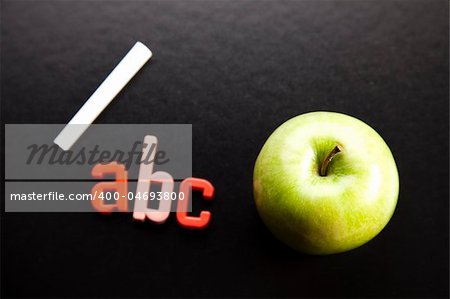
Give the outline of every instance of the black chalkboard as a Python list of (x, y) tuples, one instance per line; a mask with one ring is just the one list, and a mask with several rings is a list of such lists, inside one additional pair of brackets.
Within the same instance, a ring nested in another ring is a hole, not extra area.
[[(207, 205), (199, 201), (196, 209), (205, 208), (212, 212), (212, 223), (206, 231), (189, 231), (180, 227), (172, 215), (165, 225), (133, 222), (130, 214), (103, 215), (92, 213), (2, 213), (2, 295), (9, 297), (373, 297), (449, 297), (449, 239), (449, 78), (448, 1), (184, 1), (1, 1), (1, 79), (2, 123), (66, 123), (133, 44), (139, 39), (153, 50), (153, 58), (95, 122), (100, 123), (189, 123), (193, 125), (193, 176), (208, 179), (216, 188), (215, 200)], [(261, 223), (252, 198), (252, 173), (255, 160), (263, 143), (275, 128), (293, 116), (315, 110), (339, 111), (364, 120), (383, 136), (395, 156), (400, 175), (400, 197), (395, 215), (381, 234), (365, 246), (343, 254), (320, 257), (299, 254), (278, 242)]]

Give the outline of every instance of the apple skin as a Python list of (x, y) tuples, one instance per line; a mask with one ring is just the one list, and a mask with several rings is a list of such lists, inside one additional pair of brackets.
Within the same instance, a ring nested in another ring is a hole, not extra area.
[[(399, 190), (399, 179), (396, 164), (391, 151), (379, 134), (365, 123), (348, 115), (332, 112), (311, 112), (290, 119), (275, 130), (265, 143), (255, 163), (253, 182), (253, 192), (257, 209), (264, 223), (275, 236), (289, 246), (304, 253), (320, 255), (339, 253), (361, 246), (376, 236), (385, 226), (393, 215), (397, 202)], [(328, 165), (327, 176), (320, 176), (319, 170), (322, 162), (338, 143), (344, 150), (335, 155)]]

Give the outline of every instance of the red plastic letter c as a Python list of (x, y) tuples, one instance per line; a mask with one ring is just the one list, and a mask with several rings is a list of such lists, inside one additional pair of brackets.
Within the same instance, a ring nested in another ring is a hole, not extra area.
[(212, 214), (208, 211), (202, 211), (198, 217), (188, 216), (188, 209), (190, 190), (190, 186), (194, 190), (202, 191), (204, 200), (212, 200), (214, 195), (214, 188), (212, 184), (208, 181), (203, 179), (195, 178), (187, 178), (181, 182), (180, 187), (180, 195), (182, 192), (184, 196), (181, 200), (179, 195), (177, 210), (177, 219), (179, 223), (182, 227), (194, 229), (202, 229), (206, 227), (209, 223)]

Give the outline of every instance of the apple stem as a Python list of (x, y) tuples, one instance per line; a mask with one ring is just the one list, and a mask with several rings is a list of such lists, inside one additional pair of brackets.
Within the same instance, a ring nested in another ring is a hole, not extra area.
[(335, 155), (343, 151), (343, 149), (340, 145), (336, 145), (333, 149), (327, 156), (324, 160), (321, 165), (320, 172), (320, 176), (326, 176), (327, 174), (328, 166), (331, 161)]

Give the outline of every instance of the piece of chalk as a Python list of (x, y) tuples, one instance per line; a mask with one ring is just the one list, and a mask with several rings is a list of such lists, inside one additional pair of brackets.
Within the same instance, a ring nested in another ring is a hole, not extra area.
[(114, 98), (132, 78), (152, 56), (152, 52), (141, 42), (137, 42), (107, 77), (96, 90), (54, 140), (54, 143), (64, 150), (69, 150), (78, 139)]

